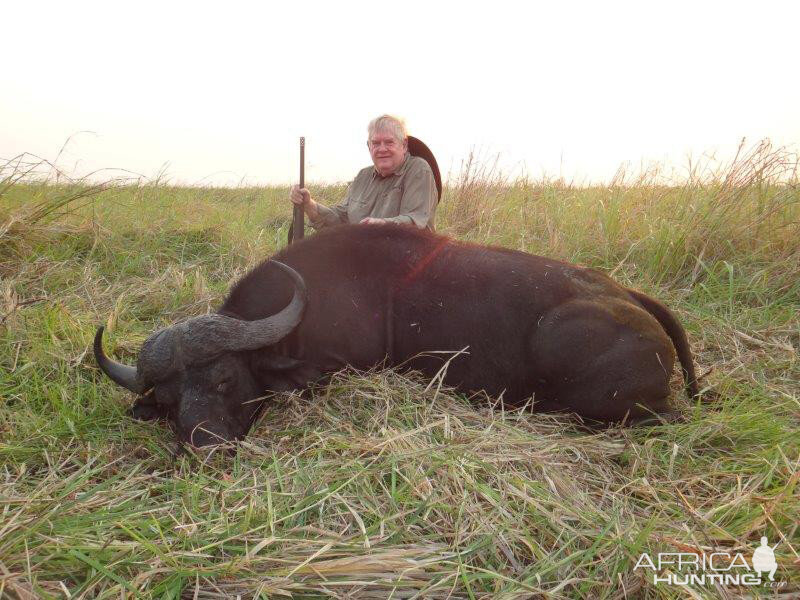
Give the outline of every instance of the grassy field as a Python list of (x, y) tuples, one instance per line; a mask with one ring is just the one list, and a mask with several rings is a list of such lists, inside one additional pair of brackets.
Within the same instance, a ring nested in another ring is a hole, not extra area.
[[(134, 421), (126, 415), (133, 398), (97, 371), (90, 347), (97, 324), (107, 324), (106, 349), (114, 357), (132, 364), (142, 341), (158, 327), (215, 309), (233, 281), (284, 244), (290, 215), (284, 188), (202, 189), (117, 181), (95, 186), (54, 176), (31, 180), (29, 158), (4, 164), (0, 182), (0, 596), (15, 598), (251, 598), (671, 598), (798, 597), (800, 586), (800, 199), (796, 156), (762, 143), (713, 173), (697, 165), (685, 182), (667, 185), (651, 175), (618, 176), (610, 186), (577, 188), (561, 181), (510, 180), (475, 164), (467, 165), (446, 189), (437, 220), (438, 230), (463, 239), (496, 244), (593, 266), (666, 302), (686, 326), (704, 386), (718, 395), (713, 403), (688, 403), (675, 372), (673, 400), (686, 416), (683, 422), (589, 433), (570, 418), (503, 411), (486, 399), (473, 402), (424, 380), (388, 371), (338, 374), (309, 398), (275, 396), (235, 457), (216, 450), (176, 455), (173, 436), (164, 425)], [(633, 567), (643, 552), (741, 552), (749, 561), (763, 534), (774, 545), (781, 588), (653, 584), (653, 572)], [(344, 195), (343, 185), (315, 189), (328, 204)]]

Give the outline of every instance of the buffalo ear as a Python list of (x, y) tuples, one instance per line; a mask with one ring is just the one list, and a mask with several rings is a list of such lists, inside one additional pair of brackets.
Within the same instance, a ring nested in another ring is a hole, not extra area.
[(156, 403), (153, 393), (151, 392), (137, 398), (130, 410), (130, 416), (135, 419), (144, 421), (159, 420), (167, 420), (169, 416), (169, 412), (167, 408)]

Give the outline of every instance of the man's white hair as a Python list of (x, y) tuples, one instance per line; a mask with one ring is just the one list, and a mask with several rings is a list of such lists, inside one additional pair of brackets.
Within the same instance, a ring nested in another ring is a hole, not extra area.
[(393, 115), (385, 114), (370, 121), (368, 125), (368, 142), (374, 133), (381, 131), (388, 132), (394, 135), (398, 142), (402, 142), (408, 138), (405, 122), (402, 118)]

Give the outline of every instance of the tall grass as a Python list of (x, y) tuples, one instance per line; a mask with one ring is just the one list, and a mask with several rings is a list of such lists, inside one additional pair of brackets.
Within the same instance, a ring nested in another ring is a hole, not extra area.
[[(159, 424), (135, 422), (125, 415), (132, 398), (97, 372), (89, 348), (97, 323), (109, 327), (108, 351), (129, 363), (150, 331), (184, 316), (205, 313), (220, 303), (232, 281), (283, 244), (290, 219), (285, 190), (274, 188), (183, 188), (122, 177), (101, 184), (72, 180), (33, 157), (20, 157), (0, 169), (0, 597), (102, 598), (344, 597), (351, 598), (566, 598), (789, 597), (800, 592), (800, 363), (800, 213), (796, 155), (765, 143), (746, 148), (727, 165), (692, 164), (684, 180), (667, 182), (655, 169), (637, 174), (621, 170), (607, 186), (581, 187), (562, 181), (507, 178), (490, 162), (469, 159), (447, 187), (438, 214), (438, 230), (472, 241), (495, 244), (584, 263), (665, 300), (686, 326), (704, 383), (719, 394), (714, 404), (687, 404), (675, 379), (673, 402), (684, 411), (684, 421), (654, 427), (587, 432), (569, 417), (510, 412), (486, 397), (468, 399), (429, 382), (388, 371), (342, 372), (307, 398), (277, 395), (234, 457), (221, 449), (177, 455), (171, 432)], [(633, 569), (640, 552), (742, 551), (748, 559), (764, 534), (775, 545), (781, 589), (652, 585), (652, 574)], [(344, 192), (341, 186), (320, 187), (314, 195), (334, 203)]]

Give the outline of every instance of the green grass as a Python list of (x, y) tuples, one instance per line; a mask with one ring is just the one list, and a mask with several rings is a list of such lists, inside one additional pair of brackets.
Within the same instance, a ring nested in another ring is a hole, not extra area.
[[(233, 281), (284, 244), (291, 215), (283, 188), (182, 188), (115, 180), (99, 187), (63, 179), (20, 177), (26, 166), (8, 162), (0, 177), (0, 597), (147, 598), (297, 597), (422, 598), (676, 598), (690, 595), (686, 589), (652, 584), (651, 577), (632, 569), (640, 553), (700, 550), (751, 553), (765, 534), (777, 548), (782, 598), (800, 589), (800, 201), (795, 156), (760, 144), (720, 171), (668, 185), (649, 175), (603, 187), (577, 188), (558, 181), (506, 180), (492, 169), (469, 164), (445, 191), (437, 218), (438, 230), (460, 238), (510, 247), (590, 265), (665, 301), (685, 324), (704, 384), (719, 395), (714, 403), (689, 404), (675, 373), (673, 401), (686, 415), (681, 423), (589, 433), (570, 418), (504, 411), (486, 398), (467, 399), (422, 380), (388, 371), (340, 373), (308, 399), (278, 395), (234, 457), (220, 449), (177, 455), (172, 433), (161, 425), (134, 421), (125, 414), (133, 398), (98, 372), (89, 349), (97, 324), (108, 325), (107, 352), (130, 363), (149, 332), (185, 316), (203, 314), (219, 304)], [(772, 596), (774, 590), (694, 586), (692, 597)], [(345, 191), (340, 186), (315, 188), (316, 197), (334, 203)]]

